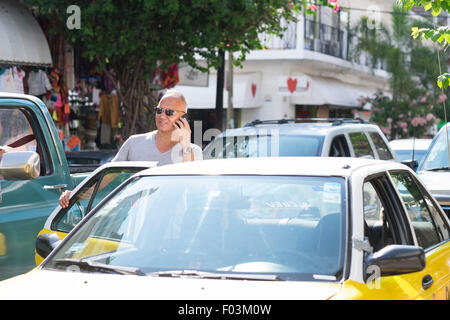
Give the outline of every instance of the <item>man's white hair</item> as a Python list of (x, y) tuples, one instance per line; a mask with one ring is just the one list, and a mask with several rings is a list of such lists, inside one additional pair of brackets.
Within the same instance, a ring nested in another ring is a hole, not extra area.
[(184, 103), (186, 111), (187, 113), (188, 107), (187, 102), (184, 95), (179, 91), (174, 89), (170, 89), (166, 91), (160, 100), (161, 101), (166, 98), (175, 98), (179, 99)]

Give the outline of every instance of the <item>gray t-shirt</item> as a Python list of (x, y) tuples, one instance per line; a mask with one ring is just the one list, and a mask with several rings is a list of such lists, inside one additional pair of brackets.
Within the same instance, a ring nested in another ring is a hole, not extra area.
[[(158, 161), (158, 166), (174, 163), (183, 162), (182, 148), (180, 144), (178, 143), (171, 149), (169, 151), (162, 153), (157, 149), (155, 141), (156, 130), (143, 134), (137, 134), (129, 137), (122, 146), (116, 155), (111, 161)], [(197, 145), (191, 143), (194, 155), (194, 160), (202, 160), (203, 158), (201, 148)]]

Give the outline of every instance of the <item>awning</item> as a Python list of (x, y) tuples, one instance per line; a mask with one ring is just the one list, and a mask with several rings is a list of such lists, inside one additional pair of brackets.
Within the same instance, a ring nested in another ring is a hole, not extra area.
[(373, 96), (378, 90), (377, 88), (346, 83), (336, 79), (315, 77), (307, 75), (299, 75), (295, 76), (287, 76), (279, 78), (278, 94), (289, 97), (291, 104), (306, 105), (323, 105), (347, 107), (358, 107), (360, 104), (358, 100), (363, 97)]
[(13, 0), (0, 0), (0, 64), (23, 65), (52, 66), (52, 59), (49, 47), (45, 36), (40, 26), (27, 7)]
[[(234, 73), (233, 78), (233, 108), (240, 109), (263, 107), (262, 84), (262, 74), (257, 72), (255, 73)], [(180, 91), (185, 95), (189, 109), (215, 109), (216, 99), (216, 92), (217, 74), (209, 74), (208, 87), (191, 86), (179, 85), (174, 88)], [(227, 110), (228, 98), (227, 90), (224, 90), (223, 108)]]

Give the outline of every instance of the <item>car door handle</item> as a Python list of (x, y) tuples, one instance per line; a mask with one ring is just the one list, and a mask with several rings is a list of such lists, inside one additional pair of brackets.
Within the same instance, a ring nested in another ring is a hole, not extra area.
[(433, 279), (430, 275), (427, 275), (423, 277), (422, 281), (422, 285), (425, 290), (431, 287), (433, 283), (434, 280)]
[(44, 187), (43, 188), (47, 190), (57, 190), (61, 193), (67, 188), (67, 184), (58, 184), (56, 185), (44, 185)]

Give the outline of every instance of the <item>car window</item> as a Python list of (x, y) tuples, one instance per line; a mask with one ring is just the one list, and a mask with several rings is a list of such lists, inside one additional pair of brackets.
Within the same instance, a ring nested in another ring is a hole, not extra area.
[(349, 133), (350, 140), (354, 151), (355, 157), (361, 157), (374, 158), (374, 154), (366, 135), (362, 132), (356, 132), (352, 133)]
[(255, 157), (278, 156), (320, 156), (322, 148), (323, 136), (305, 136), (283, 135), (276, 133), (268, 135), (230, 136), (226, 137), (216, 138), (211, 146), (206, 149), (205, 159), (226, 158), (240, 158)]
[(390, 172), (391, 176), (402, 199), (413, 227), (419, 245), (426, 249), (442, 241), (439, 233), (443, 231), (438, 229), (436, 223), (433, 219), (427, 204), (419, 188), (409, 173), (403, 172)]
[(42, 143), (40, 143), (41, 136), (38, 131), (34, 129), (33, 120), (30, 113), (25, 110), (14, 108), (4, 108), (0, 108), (0, 146), (7, 146), (29, 135), (34, 135), (36, 138), (20, 146), (15, 147), (12, 151), (34, 151), (39, 153), (41, 168), (40, 176), (51, 174), (51, 170), (48, 160), (47, 162), (48, 156), (42, 147)]
[(363, 189), (364, 221), (364, 232), (374, 250), (377, 251), (388, 245), (395, 243), (399, 237), (395, 237), (394, 234), (393, 228), (391, 228), (391, 222), (394, 220), (389, 217), (389, 206), (384, 204), (385, 200), (379, 193), (377, 183), (375, 180), (364, 182)]
[(420, 170), (427, 170), (449, 166), (449, 158), (447, 140), (446, 133), (445, 129), (438, 134), (434, 143), (430, 147), (430, 149), (423, 161)]
[(332, 142), (330, 146), (330, 150), (329, 155), (331, 157), (349, 157), (350, 153), (348, 147), (347, 142), (344, 135), (341, 135), (334, 137)]
[(393, 159), (393, 156), (389, 150), (388, 146), (387, 145), (379, 134), (375, 132), (370, 132), (369, 134), (377, 151), (380, 160), (389, 160)]
[(112, 168), (113, 169), (108, 169), (92, 178), (89, 182), (79, 190), (75, 196), (71, 198), (69, 209), (63, 209), (60, 215), (56, 217), (53, 223), (54, 227), (53, 228), (59, 231), (68, 232), (93, 208), (105, 197), (118, 186), (132, 175), (143, 169), (139, 168), (124, 169)]

